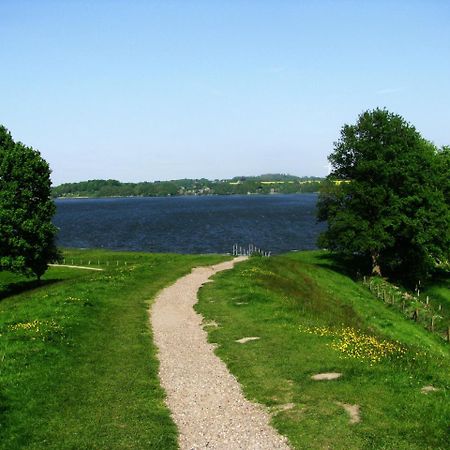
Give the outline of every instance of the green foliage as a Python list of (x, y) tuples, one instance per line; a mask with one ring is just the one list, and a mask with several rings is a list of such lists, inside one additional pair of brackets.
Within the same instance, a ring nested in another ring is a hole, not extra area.
[[(448, 149), (440, 152), (400, 116), (381, 109), (377, 109), (360, 114), (356, 125), (343, 125), (340, 138), (335, 144), (334, 151), (329, 157), (334, 169), (328, 178), (329, 182), (323, 185), (318, 204), (318, 219), (328, 221), (328, 228), (319, 239), (319, 245), (348, 256), (364, 255), (371, 260), (373, 273), (379, 274), (383, 271), (411, 283), (427, 276), (442, 260), (448, 260), (450, 249), (450, 210), (448, 202), (448, 180), (450, 176), (448, 160)], [(337, 179), (345, 181), (337, 185), (332, 185), (331, 181)]]
[(445, 146), (440, 149), (437, 155), (438, 159), (438, 173), (441, 179), (440, 181), (445, 198), (448, 206), (450, 207), (450, 146)]
[(54, 202), (50, 199), (51, 193), (50, 170), (48, 164), (41, 156), (39, 152), (18, 142), (14, 143), (9, 133), (4, 127), (0, 127), (0, 270), (11, 270), (27, 274), (33, 274), (40, 278), (47, 268), (47, 264), (59, 256), (54, 242), (56, 230), (51, 221), (55, 211)]

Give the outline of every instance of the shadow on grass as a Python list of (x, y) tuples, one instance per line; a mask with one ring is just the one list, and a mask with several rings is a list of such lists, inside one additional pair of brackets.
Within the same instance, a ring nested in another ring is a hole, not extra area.
[(440, 268), (438, 268), (433, 275), (432, 279), (430, 280), (429, 284), (438, 284), (443, 286), (444, 287), (450, 286), (450, 271)]
[(5, 423), (5, 420), (8, 409), (9, 409), (8, 404), (7, 398), (0, 390), (0, 423)]
[(354, 280), (358, 280), (363, 277), (361, 276), (370, 274), (370, 266), (366, 257), (356, 255), (351, 257), (331, 253), (317, 254), (317, 265), (337, 272)]
[(20, 294), (24, 292), (29, 291), (46, 286), (60, 282), (63, 279), (53, 279), (49, 280), (25, 280), (11, 283), (3, 285), (0, 284), (0, 301), (1, 301), (11, 296)]

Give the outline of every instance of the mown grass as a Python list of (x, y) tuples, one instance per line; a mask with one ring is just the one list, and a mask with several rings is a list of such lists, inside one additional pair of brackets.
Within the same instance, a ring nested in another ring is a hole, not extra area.
[(122, 449), (131, 448), (172, 449), (177, 447), (177, 432), (163, 401), (164, 395), (157, 378), (157, 362), (149, 328), (147, 311), (150, 301), (161, 288), (187, 273), (195, 266), (211, 264), (226, 259), (220, 256), (166, 255), (135, 253), (119, 253), (96, 250), (88, 251), (74, 250), (65, 252), (66, 261), (73, 259), (110, 261), (110, 266), (101, 272), (54, 267), (47, 272), (41, 285), (13, 274), (0, 273), (0, 448), (5, 449)]
[[(210, 341), (218, 344), (217, 354), (222, 358), (241, 383), (247, 396), (267, 406), (272, 412), (274, 425), (287, 436), (294, 447), (301, 449), (448, 449), (450, 412), (449, 391), (450, 356), (449, 345), (378, 300), (363, 286), (340, 272), (327, 254), (320, 252), (290, 253), (268, 259), (254, 258), (216, 276), (214, 282), (201, 288), (198, 310), (208, 320), (214, 320), (220, 327), (208, 329)], [(341, 403), (360, 405), (361, 421), (352, 425)], [(335, 381), (312, 381), (311, 375), (324, 372), (340, 372), (344, 375)], [(241, 344), (234, 341), (246, 336), (255, 336), (261, 339)], [(420, 389), (430, 384), (439, 390), (424, 394)], [(379, 356), (375, 358), (363, 357), (369, 352)], [(288, 404), (292, 408), (284, 410), (280, 406)]]

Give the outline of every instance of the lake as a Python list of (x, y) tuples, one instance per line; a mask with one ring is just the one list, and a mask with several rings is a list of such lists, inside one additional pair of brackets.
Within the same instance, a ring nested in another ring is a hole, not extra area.
[(54, 224), (59, 228), (58, 245), (63, 247), (86, 248), (100, 248), (154, 252), (199, 253), (231, 253), (234, 242), (245, 247), (252, 243), (265, 251), (277, 253), (293, 250), (316, 249), (316, 240), (319, 232), (324, 229), (324, 224), (316, 224), (315, 213), (317, 198), (316, 194), (284, 195), (203, 196), (181, 197), (80, 199), (56, 199), (57, 212), (54, 218)]

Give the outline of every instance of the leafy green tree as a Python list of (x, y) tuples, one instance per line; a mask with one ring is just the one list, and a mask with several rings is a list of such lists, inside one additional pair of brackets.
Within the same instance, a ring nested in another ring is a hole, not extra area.
[(48, 263), (58, 258), (58, 252), (55, 245), (56, 227), (52, 224), (51, 220), (55, 212), (55, 206), (50, 197), (51, 191), (50, 170), (46, 161), (41, 157), (39, 152), (19, 142), (15, 143), (6, 129), (0, 125), (0, 270), (9, 270), (23, 273), (27, 275), (33, 274), (39, 279), (47, 269)]
[(356, 125), (345, 125), (341, 130), (340, 138), (334, 145), (334, 152), (328, 157), (333, 169), (321, 191), (318, 203), (318, 219), (328, 223), (327, 230), (319, 237), (319, 244), (345, 256), (363, 256), (370, 260), (373, 274), (385, 273), (402, 278), (406, 281), (415, 282), (431, 272), (438, 261), (448, 259), (450, 247), (449, 232), (450, 226), (449, 207), (443, 183), (450, 175), (448, 168), (444, 163), (445, 158), (408, 123), (400, 116), (383, 109), (376, 109), (360, 114)]
[(441, 183), (445, 198), (448, 206), (450, 207), (450, 150), (450, 146), (443, 146), (438, 153), (438, 172), (441, 177)]

